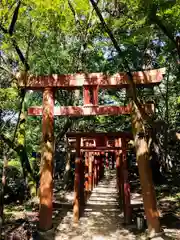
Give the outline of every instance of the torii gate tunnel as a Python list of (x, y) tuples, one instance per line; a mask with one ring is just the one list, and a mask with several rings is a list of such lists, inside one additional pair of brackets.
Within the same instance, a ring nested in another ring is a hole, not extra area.
[[(98, 106), (98, 92), (101, 87), (105, 89), (112, 88), (118, 89), (123, 88), (129, 88), (128, 79), (128, 75), (125, 73), (119, 73), (112, 76), (100, 73), (80, 74), (42, 76), (33, 76), (25, 74), (21, 74), (17, 76), (19, 80), (19, 87), (29, 90), (38, 90), (43, 91), (43, 105), (39, 107), (33, 107), (29, 108), (28, 113), (30, 115), (42, 115), (42, 146), (41, 161), (40, 194), (39, 226), (40, 230), (45, 231), (51, 229), (52, 225), (53, 197), (53, 165), (54, 143), (54, 115), (63, 116), (76, 116), (99, 115), (108, 115), (131, 114), (131, 106)], [(54, 107), (55, 97), (54, 93), (58, 88), (62, 89), (66, 89), (69, 91), (76, 89), (83, 88), (83, 106), (78, 106)], [(161, 80), (163, 79), (164, 69), (159, 69), (155, 70), (151, 70), (142, 72), (132, 72), (133, 80), (137, 87), (152, 87), (160, 84)], [(82, 181), (81, 178), (77, 180), (75, 174), (75, 201), (74, 206), (79, 206), (79, 198), (77, 195), (77, 182)], [(77, 172), (79, 168), (80, 158), (80, 151), (77, 147), (77, 156), (75, 170)], [(153, 106), (152, 104), (146, 104), (145, 109), (151, 113)], [(75, 220), (79, 218), (79, 207), (76, 212), (75, 207), (74, 208)], [(76, 137), (77, 146), (81, 146), (80, 145), (80, 137)], [(124, 137), (119, 138), (124, 140)], [(120, 150), (114, 149), (118, 151)]]
[[(124, 212), (124, 219), (126, 223), (129, 223), (131, 219), (130, 191), (130, 186), (128, 180), (128, 173), (126, 158), (126, 154), (127, 144), (129, 140), (133, 138), (132, 134), (128, 132), (110, 132), (106, 133), (102, 132), (93, 132), (83, 133), (74, 132), (70, 133), (67, 133), (67, 135), (70, 151), (74, 150), (76, 151), (75, 168), (75, 179), (74, 183), (75, 187), (74, 212), (74, 221), (77, 222), (81, 213), (81, 205), (83, 206), (85, 201), (87, 200), (90, 194), (93, 189), (104, 176), (104, 166), (109, 167), (109, 160), (108, 156), (110, 152), (112, 156), (111, 163), (113, 169), (116, 164), (117, 184), (116, 184), (119, 196), (119, 201), (120, 205)], [(82, 159), (85, 158), (85, 161)]]

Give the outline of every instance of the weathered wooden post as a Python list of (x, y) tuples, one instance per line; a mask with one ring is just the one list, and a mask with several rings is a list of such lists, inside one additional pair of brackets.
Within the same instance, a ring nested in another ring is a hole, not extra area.
[(103, 152), (101, 152), (100, 155), (100, 181), (103, 177), (103, 170), (104, 172), (103, 165)]
[(89, 152), (89, 191), (92, 192), (93, 188), (93, 157), (92, 152)]
[(46, 231), (52, 228), (52, 223), (53, 201), (53, 165), (54, 143), (54, 92), (52, 88), (45, 88), (43, 92), (43, 107), (42, 130), (43, 133), (42, 138), (43, 136), (42, 143), (41, 164), (40, 175), (40, 201), (39, 222), (39, 229), (43, 231)]
[[(123, 175), (122, 156), (122, 150), (116, 150), (116, 168), (117, 180), (117, 184), (119, 195), (119, 201), (121, 209), (123, 208), (123, 199), (124, 193), (123, 184), (124, 182)], [(122, 147), (122, 143), (121, 138), (117, 138), (116, 140), (115, 138), (115, 146), (118, 147)]]
[(85, 152), (85, 191), (86, 201), (88, 199), (89, 195), (89, 152), (87, 152), (89, 151)]
[(106, 157), (105, 162), (106, 160), (106, 169), (110, 168), (109, 167), (109, 159), (108, 152), (106, 152), (105, 157)]
[(128, 176), (128, 168), (127, 161), (126, 144), (125, 139), (122, 139), (122, 154), (123, 168), (123, 172), (124, 188), (124, 220), (126, 224), (130, 224), (132, 219), (131, 220), (132, 214), (131, 205), (130, 186)]
[(97, 162), (97, 186), (100, 180), (100, 154), (98, 151)]
[(74, 222), (77, 223), (79, 219), (80, 215), (80, 196), (81, 198), (80, 191), (80, 187), (81, 187), (80, 183), (81, 177), (80, 179), (81, 163), (80, 144), (80, 137), (76, 137), (76, 152), (75, 165), (75, 169), (74, 186), (74, 199), (73, 210), (73, 214)]
[(94, 156), (94, 187), (98, 186), (97, 185), (97, 155), (95, 151)]
[(84, 192), (85, 186), (85, 163), (81, 152), (80, 163), (80, 212), (82, 213), (84, 207), (85, 201), (85, 190)]

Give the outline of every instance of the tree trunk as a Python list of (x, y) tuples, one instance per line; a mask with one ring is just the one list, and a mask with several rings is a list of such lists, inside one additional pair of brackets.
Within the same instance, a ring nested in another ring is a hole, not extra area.
[(0, 194), (0, 239), (1, 237), (2, 231), (2, 227), (4, 219), (4, 191), (6, 183), (6, 171), (8, 164), (8, 160), (5, 152), (4, 157), (3, 167), (2, 174), (2, 186)]
[(19, 123), (17, 130), (17, 141), (19, 152), (18, 152), (20, 159), (21, 164), (23, 172), (24, 178), (26, 184), (25, 189), (26, 187), (26, 191), (25, 196), (27, 197), (28, 192), (27, 191), (28, 187), (29, 188), (31, 196), (35, 196), (36, 195), (37, 183), (37, 179), (34, 175), (30, 165), (26, 149), (25, 136), (25, 130), (26, 116), (25, 111), (24, 104), (23, 102)]
[(136, 150), (136, 158), (138, 165), (139, 172), (142, 191), (144, 206), (149, 232), (151, 236), (161, 232), (159, 217), (159, 211), (158, 213), (156, 198), (155, 191), (152, 178), (152, 173), (150, 165), (149, 156), (149, 152), (148, 145), (146, 137), (145, 128), (141, 114), (136, 105), (132, 100), (131, 104), (132, 108), (132, 115), (131, 113), (132, 121), (132, 125), (134, 138), (134, 142)]

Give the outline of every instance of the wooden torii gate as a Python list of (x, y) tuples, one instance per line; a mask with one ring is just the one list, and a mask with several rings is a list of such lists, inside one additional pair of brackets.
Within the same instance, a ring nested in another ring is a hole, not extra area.
[[(75, 187), (74, 212), (74, 221), (77, 222), (79, 218), (81, 210), (81, 203), (84, 203), (84, 195), (86, 199), (86, 201), (94, 187), (98, 184), (99, 180), (104, 176), (104, 162), (106, 162), (107, 156), (104, 155), (105, 153), (114, 152), (116, 157), (117, 188), (119, 196), (120, 205), (124, 213), (124, 219), (125, 223), (129, 223), (131, 219), (130, 189), (128, 178), (128, 172), (126, 158), (127, 141), (133, 138), (132, 134), (128, 132), (110, 132), (106, 133), (102, 132), (89, 132), (83, 133), (79, 132), (72, 132), (65, 134), (70, 142), (70, 150), (75, 150), (78, 158), (76, 158), (75, 179), (74, 183)], [(82, 153), (85, 153), (85, 166), (84, 166), (82, 158)], [(78, 181), (81, 180), (82, 184)], [(79, 187), (81, 184), (81, 190)], [(84, 191), (84, 186), (85, 188), (85, 194)]]
[[(52, 226), (52, 213), (53, 205), (52, 207), (53, 197), (53, 164), (54, 142), (54, 115), (69, 116), (103, 115), (109, 115), (130, 114), (131, 110), (130, 106), (98, 106), (98, 90), (101, 88), (113, 88), (117, 89), (129, 87), (128, 80), (128, 75), (125, 73), (118, 73), (112, 76), (107, 75), (100, 73), (92, 73), (88, 74), (84, 73), (62, 75), (40, 76), (33, 76), (22, 72), (17, 78), (19, 79), (19, 87), (26, 89), (37, 90), (43, 91), (43, 107), (33, 107), (28, 110), (28, 115), (42, 115), (42, 131), (43, 135), (42, 140), (41, 168), (40, 187), (40, 200), (39, 223), (39, 229), (44, 231), (49, 230)], [(54, 107), (55, 97), (54, 93), (57, 88), (66, 89), (69, 91), (76, 89), (83, 88), (83, 93), (84, 105), (80, 106)], [(152, 87), (159, 84), (163, 78), (164, 69), (160, 69), (156, 70), (152, 70), (141, 72), (132, 72), (133, 80), (137, 87), (143, 86), (146, 87)], [(147, 111), (149, 108), (147, 105)]]

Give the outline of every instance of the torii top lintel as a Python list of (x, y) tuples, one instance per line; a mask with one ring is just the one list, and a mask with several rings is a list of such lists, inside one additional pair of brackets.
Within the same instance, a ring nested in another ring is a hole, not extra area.
[(122, 138), (133, 139), (133, 136), (131, 132), (127, 132), (123, 131), (125, 132), (67, 132), (66, 135), (68, 138), (78, 138), (76, 137), (84, 138), (93, 139), (99, 137), (117, 138)]
[[(39, 76), (25, 75), (21, 74), (17, 75), (19, 86), (23, 88), (30, 89), (36, 89), (49, 88), (47, 87), (54, 88), (62, 88), (67, 89), (72, 88), (79, 88), (85, 86), (98, 86), (102, 88), (114, 88), (112, 87), (127, 88), (128, 86), (128, 77), (127, 73), (123, 72), (122, 73), (118, 73), (111, 76), (101, 73), (83, 73), (71, 74), (61, 75)], [(163, 68), (159, 69), (135, 72), (132, 73), (134, 82), (137, 86), (139, 85), (148, 87), (150, 85), (156, 85), (160, 84), (160, 83), (163, 78), (163, 73), (164, 75), (166, 69)]]

